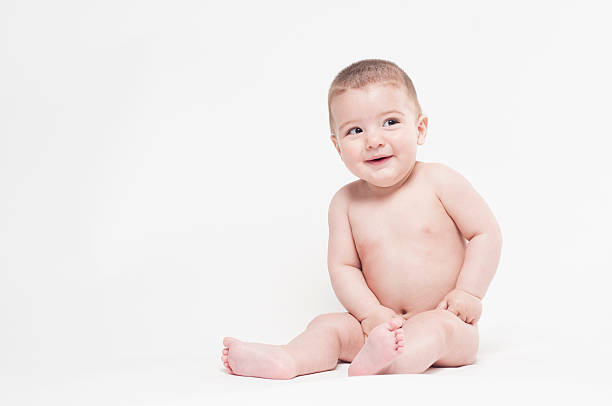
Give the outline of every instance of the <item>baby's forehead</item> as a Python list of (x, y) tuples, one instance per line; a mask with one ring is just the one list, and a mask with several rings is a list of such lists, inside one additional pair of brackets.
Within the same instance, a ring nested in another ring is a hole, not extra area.
[(340, 89), (336, 92), (331, 102), (333, 103), (334, 99), (341, 98), (345, 100), (360, 98), (362, 98), (366, 95), (383, 95), (386, 100), (390, 98), (395, 101), (400, 101), (411, 100), (411, 97), (407, 89), (404, 85), (394, 82), (382, 82), (380, 83), (373, 83), (365, 86)]
[(391, 108), (413, 110), (415, 104), (405, 86), (392, 82), (384, 82), (382, 83), (373, 83), (366, 86), (355, 88), (347, 88), (343, 89), (336, 94), (331, 101), (330, 106), (335, 112), (346, 111), (352, 111), (360, 106), (360, 102), (364, 102), (382, 108)]

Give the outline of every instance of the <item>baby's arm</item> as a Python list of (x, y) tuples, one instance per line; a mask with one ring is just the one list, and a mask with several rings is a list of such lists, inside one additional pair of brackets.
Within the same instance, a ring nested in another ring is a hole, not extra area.
[(463, 235), (468, 241), (464, 261), (454, 290), (447, 295), (438, 307), (450, 310), (468, 323), (474, 324), (478, 321), (481, 311), (480, 301), (484, 296), (495, 273), (498, 265), (501, 251), (502, 237), (499, 226), (492, 212), (486, 203), (465, 178), (455, 171), (441, 164), (431, 164), (431, 175), (436, 188), (437, 195), (447, 212)]
[(329, 228), (328, 255), (328, 267), (332, 286), (339, 300), (347, 310), (351, 314), (362, 323), (362, 327), (367, 335), (375, 325), (391, 320), (395, 314), (394, 311), (381, 305), (378, 299), (368, 287), (361, 271), (361, 263), (354, 242), (348, 218), (348, 206), (349, 200), (348, 191), (345, 186), (334, 195), (330, 204), (328, 216)]

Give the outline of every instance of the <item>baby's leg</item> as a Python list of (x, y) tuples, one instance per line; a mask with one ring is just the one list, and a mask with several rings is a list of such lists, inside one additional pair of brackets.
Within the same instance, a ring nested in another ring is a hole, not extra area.
[(343, 361), (351, 362), (364, 343), (364, 336), (359, 322), (350, 313), (331, 313), (315, 317), (308, 325), (305, 331), (286, 345), (273, 345), (243, 342), (227, 336), (223, 341), (224, 347), (222, 357), (223, 362), (229, 372), (238, 375), (277, 379), (288, 379), (301, 375), (334, 369), (339, 359)]
[(453, 367), (472, 364), (475, 360), (478, 344), (478, 332), (477, 327), (464, 322), (449, 311), (436, 309), (418, 314), (406, 320), (403, 327), (405, 339), (403, 352), (386, 368), (377, 373), (383, 374), (406, 373), (421, 373), (426, 371), (431, 365)]

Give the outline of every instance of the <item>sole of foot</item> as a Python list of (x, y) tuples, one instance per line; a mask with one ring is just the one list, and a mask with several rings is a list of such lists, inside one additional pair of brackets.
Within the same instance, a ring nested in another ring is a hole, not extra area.
[(351, 364), (348, 372), (349, 376), (373, 375), (379, 372), (388, 366), (403, 352), (404, 346), (404, 336), (402, 328), (403, 322), (402, 318), (394, 318), (390, 321), (382, 324), (373, 329), (368, 336), (364, 345)]

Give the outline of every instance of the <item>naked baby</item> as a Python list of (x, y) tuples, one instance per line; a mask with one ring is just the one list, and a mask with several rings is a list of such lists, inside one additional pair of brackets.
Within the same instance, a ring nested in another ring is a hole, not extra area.
[(273, 345), (243, 342), (227, 336), (223, 341), (222, 360), (229, 373), (238, 375), (287, 380), (295, 376), (334, 369), (339, 360), (351, 363), (348, 370), (350, 376), (359, 375), (425, 372), (430, 366), (464, 366), (475, 362), (478, 346), (478, 322), (482, 309), (481, 303), (498, 265), (502, 242), (501, 231), (489, 207), (463, 176), (443, 164), (416, 161), (417, 147), (425, 142), (429, 118), (422, 113), (412, 81), (396, 64), (382, 60), (365, 60), (350, 65), (339, 73), (331, 84), (328, 96), (331, 141), (347, 168), (360, 179), (342, 187), (333, 197), (329, 206), (328, 270), (334, 291), (347, 312), (318, 315), (310, 322), (304, 332), (285, 345)]

